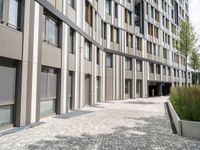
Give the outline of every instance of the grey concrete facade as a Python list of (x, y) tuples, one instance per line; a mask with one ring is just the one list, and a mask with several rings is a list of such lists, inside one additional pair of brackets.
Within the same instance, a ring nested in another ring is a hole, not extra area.
[[(162, 1), (138, 0), (76, 0), (72, 1), (64, 0), (18, 0), (16, 4), (11, 7), (17, 6), (17, 19), (9, 16), (13, 13), (9, 11), (11, 6), (8, 1), (4, 1), (0, 7), (2, 10), (0, 17), (1, 22), (0, 27), (0, 66), (10, 68), (9, 64), (14, 64), (11, 68), (16, 69), (16, 75), (13, 92), (15, 96), (12, 103), (3, 104), (0, 100), (0, 119), (5, 113), (12, 118), (5, 121), (6, 125), (11, 123), (15, 126), (21, 126), (37, 122), (42, 118), (54, 114), (62, 114), (67, 112), (71, 109), (78, 109), (88, 105), (92, 105), (99, 101), (119, 100), (128, 98), (145, 97), (153, 96), (158, 91), (150, 90), (156, 84), (159, 88), (159, 95), (163, 94), (161, 89), (163, 84), (171, 84), (171, 86), (181, 86), (185, 85), (185, 58), (178, 53), (174, 46), (178, 38), (179, 25), (182, 20), (188, 17), (188, 0), (179, 1), (173, 0), (172, 2), (167, 0)], [(11, 106), (12, 110), (3, 108), (8, 105)], [(188, 78), (189, 85), (191, 82), (191, 74)]]

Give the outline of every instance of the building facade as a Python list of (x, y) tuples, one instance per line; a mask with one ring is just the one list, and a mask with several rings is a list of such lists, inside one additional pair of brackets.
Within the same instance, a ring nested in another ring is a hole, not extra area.
[[(167, 95), (171, 86), (185, 86), (185, 65), (186, 61), (184, 57), (179, 54), (176, 49), (180, 22), (184, 19), (188, 17), (188, 0), (0, 0), (0, 126), (21, 126), (37, 122), (42, 118), (55, 114), (62, 114), (72, 110), (77, 109), (100, 102), (112, 100)], [(188, 72), (188, 83), (191, 83), (190, 72)]]

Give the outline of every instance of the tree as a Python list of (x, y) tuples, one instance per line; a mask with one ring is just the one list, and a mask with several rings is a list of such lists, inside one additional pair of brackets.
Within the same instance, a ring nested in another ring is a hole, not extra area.
[(185, 68), (186, 74), (185, 78), (186, 86), (188, 82), (187, 83), (188, 71), (188, 62), (187, 64), (189, 56), (192, 52), (194, 50), (196, 50), (197, 38), (197, 36), (192, 25), (190, 24), (189, 20), (183, 20), (180, 26), (180, 30), (178, 42), (177, 46), (177, 50), (184, 56), (185, 56), (186, 61)]
[(197, 51), (193, 50), (190, 57), (190, 66), (194, 71), (195, 84), (197, 84), (198, 78), (198, 76), (199, 72), (198, 72), (200, 69), (200, 55)]

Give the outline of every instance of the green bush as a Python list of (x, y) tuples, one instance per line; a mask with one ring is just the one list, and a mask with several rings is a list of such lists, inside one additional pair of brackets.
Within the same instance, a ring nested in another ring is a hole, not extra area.
[(171, 91), (170, 96), (170, 100), (175, 110), (181, 119), (185, 120), (196, 121), (200, 121), (200, 87), (196, 86), (192, 87), (176, 88), (172, 88)]

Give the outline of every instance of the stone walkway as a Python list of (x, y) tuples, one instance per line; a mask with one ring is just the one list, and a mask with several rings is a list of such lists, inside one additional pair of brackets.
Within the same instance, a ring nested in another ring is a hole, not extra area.
[(0, 136), (0, 150), (21, 150), (25, 149), (36, 150), (60, 150), (64, 149), (69, 150), (91, 150), (95, 149), (112, 150), (125, 150), (142, 149), (140, 150), (163, 149), (169, 150), (178, 149), (182, 150), (185, 149), (191, 150), (200, 149), (200, 141), (193, 139), (182, 137), (172, 133), (168, 118), (165, 110), (164, 103), (167, 99), (167, 97), (163, 97), (159, 98), (138, 99), (119, 101), (114, 101), (105, 103), (97, 104), (94, 106), (71, 112), (64, 115), (51, 117), (43, 119), (36, 125), (27, 127), (23, 129), (18, 128), (5, 135)]

